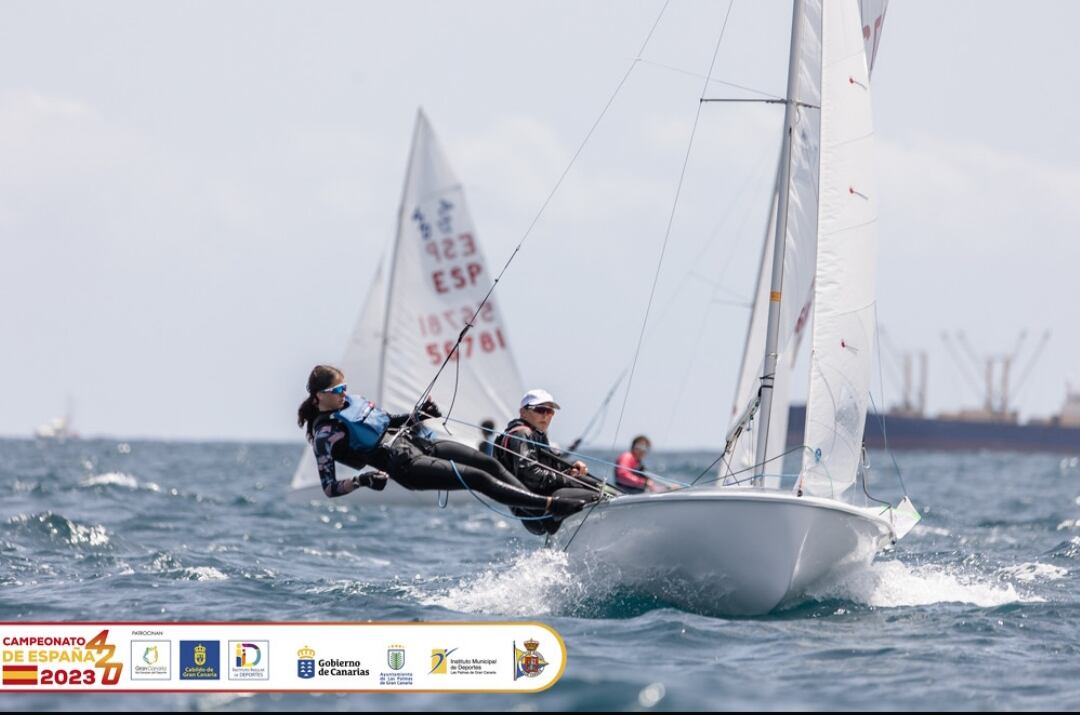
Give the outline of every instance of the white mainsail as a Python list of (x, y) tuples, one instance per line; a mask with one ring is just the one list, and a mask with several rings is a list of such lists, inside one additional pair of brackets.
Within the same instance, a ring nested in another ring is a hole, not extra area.
[[(367, 395), (390, 413), (408, 412), (421, 395), (492, 283), (460, 182), (452, 172), (426, 116), (419, 111), (390, 264), (378, 269), (341, 364), (353, 394)], [(459, 348), (459, 357), (447, 367), (431, 395), (445, 413), (453, 403), (452, 419), (473, 424), (492, 418), (499, 428), (509, 420), (524, 388), (511, 351), (508, 332), (494, 299), (489, 299)], [(478, 429), (449, 422), (449, 430), (431, 419), (426, 423), (443, 437), (474, 445), (482, 439)], [(292, 481), (293, 490), (319, 484), (312, 450), (306, 447)]]
[[(769, 298), (769, 278), (772, 264), (773, 244), (771, 238), (775, 232), (776, 208), (779, 192), (779, 186), (774, 191), (755, 292), (755, 296), (731, 416), (730, 429), (756, 394), (764, 366), (764, 350)], [(798, 286), (806, 286), (806, 293), (800, 296), (789, 289), (786, 272), (784, 296), (794, 297), (790, 304), (800, 306), (790, 336), (781, 328), (783, 350), (776, 366), (766, 459), (771, 461), (767, 473), (779, 473), (781, 465), (777, 458), (785, 452), (791, 376), (801, 343), (812, 314), (813, 296), (813, 281), (798, 280)], [(818, 178), (816, 172), (804, 171), (801, 176), (812, 181), (813, 185), (801, 186), (793, 173), (792, 195), (802, 204), (802, 196), (813, 196), (813, 216), (789, 212), (788, 244), (785, 256), (785, 270), (815, 271), (814, 249), (793, 246), (799, 240), (816, 246)], [(866, 61), (871, 74), (879, 45), (888, 0), (860, 0), (859, 8)], [(721, 476), (749, 468), (754, 463), (755, 437), (752, 431), (746, 431), (736, 442), (728, 463), (721, 466)], [(804, 29), (814, 30), (809, 47), (820, 53), (820, 27), (814, 28), (815, 18), (820, 19), (820, 5), (805, 2), (803, 9), (809, 13), (805, 18)], [(801, 71), (800, 80), (810, 83), (809, 94), (820, 96), (820, 73)], [(804, 34), (800, 62), (808, 71), (813, 66)], [(816, 151), (819, 141), (819, 134), (813, 142), (802, 142), (802, 153), (808, 154), (811, 147)], [(793, 249), (796, 256), (810, 256), (810, 262), (792, 259)], [(796, 143), (792, 149), (795, 154), (800, 148)], [(814, 130), (808, 121), (804, 128)]]
[(809, 452), (803, 457), (802, 488), (806, 494), (842, 499), (856, 482), (869, 391), (875, 327), (874, 317), (877, 252), (877, 196), (873, 165), (873, 133), (868, 65), (863, 43), (858, 43), (862, 24), (856, 7), (846, 3), (825, 3), (823, 21), (821, 154), (822, 166), (810, 377), (805, 439)]

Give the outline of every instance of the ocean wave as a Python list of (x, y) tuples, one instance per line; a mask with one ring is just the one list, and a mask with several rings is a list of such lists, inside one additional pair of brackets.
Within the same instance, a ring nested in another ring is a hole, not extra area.
[(157, 573), (178, 580), (207, 581), (227, 580), (230, 576), (215, 567), (205, 565), (197, 566), (186, 566), (175, 556), (166, 552), (159, 552), (143, 570), (152, 573)]
[(17, 515), (9, 519), (8, 523), (14, 526), (17, 531), (27, 531), (31, 536), (36, 535), (45, 536), (52, 540), (57, 540), (72, 546), (106, 547), (110, 545), (110, 537), (108, 531), (103, 525), (97, 524), (85, 525), (52, 512), (46, 512), (32, 515), (24, 514)]
[(1023, 563), (999, 569), (997, 573), (1001, 576), (1008, 579), (1022, 582), (1045, 581), (1059, 580), (1065, 578), (1069, 573), (1068, 569), (1052, 565), (1035, 562)]

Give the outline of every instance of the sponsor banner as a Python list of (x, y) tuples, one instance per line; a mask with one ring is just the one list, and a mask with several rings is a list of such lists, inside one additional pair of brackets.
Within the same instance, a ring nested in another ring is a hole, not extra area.
[(163, 692), (335, 692), (358, 691), (537, 692), (552, 686), (561, 676), (566, 664), (565, 642), (553, 628), (538, 622), (366, 623), (340, 622), (300, 623), (224, 622), (200, 623), (7, 623), (0, 623), (3, 678), (0, 693), (62, 691)]

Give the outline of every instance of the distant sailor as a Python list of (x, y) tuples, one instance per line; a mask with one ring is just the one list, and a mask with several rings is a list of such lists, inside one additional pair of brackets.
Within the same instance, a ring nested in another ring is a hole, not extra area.
[[(540, 515), (564, 516), (580, 509), (587, 501), (581, 498), (541, 495), (528, 490), (495, 460), (472, 448), (449, 441), (434, 441), (424, 434), (428, 430), (407, 414), (390, 415), (362, 397), (348, 394), (344, 373), (330, 366), (319, 365), (312, 370), (307, 383), (308, 396), (298, 409), (298, 422), (312, 444), (324, 493), (329, 497), (338, 497), (364, 487), (379, 490), (385, 488), (388, 476), (409, 490), (461, 490), (467, 487), (509, 506), (527, 508)], [(359, 470), (369, 466), (380, 471), (361, 474), (349, 480), (336, 480), (335, 461)], [(435, 404), (429, 400), (422, 406), (418, 420), (441, 416)]]
[(494, 452), (495, 446), (494, 442), (495, 438), (495, 422), (490, 419), (486, 419), (481, 422), (481, 428), (483, 439), (477, 447), (480, 451), (489, 456), (494, 456)]
[(615, 483), (623, 491), (627, 493), (641, 493), (645, 491), (664, 491), (664, 487), (646, 476), (646, 467), (642, 461), (651, 447), (651, 442), (645, 435), (639, 435), (633, 439), (631, 449), (623, 453), (617, 458), (614, 473)]
[[(540, 388), (528, 392), (522, 397), (519, 418), (512, 420), (496, 442), (496, 458), (529, 489), (536, 493), (566, 498), (595, 500), (600, 495), (594, 479), (587, 478), (588, 470), (584, 461), (568, 461), (550, 444), (547, 432), (559, 406), (549, 392)], [(527, 529), (534, 533), (553, 533), (561, 523), (555, 519), (546, 521), (524, 522)], [(522, 516), (531, 512), (521, 511)]]

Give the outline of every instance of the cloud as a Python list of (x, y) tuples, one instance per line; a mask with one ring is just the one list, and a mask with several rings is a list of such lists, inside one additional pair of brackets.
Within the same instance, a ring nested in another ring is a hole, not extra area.
[[(922, 216), (927, 230), (909, 238), (917, 242), (924, 237), (936, 237), (946, 230), (959, 245), (985, 245), (988, 240), (1001, 249), (1015, 248), (1016, 235), (1001, 228), (1031, 228), (1033, 224), (1045, 223), (1050, 226), (1066, 226), (1080, 218), (1080, 206), (1074, 198), (1080, 193), (1080, 169), (1070, 166), (1059, 166), (1032, 157), (982, 144), (921, 136), (899, 144), (879, 140), (877, 147), (883, 198), (890, 205), (904, 210), (900, 217)], [(1026, 236), (1025, 240), (1040, 240), (1040, 236)]]

